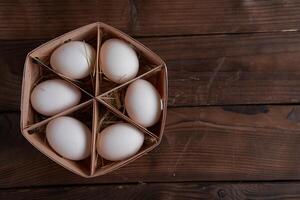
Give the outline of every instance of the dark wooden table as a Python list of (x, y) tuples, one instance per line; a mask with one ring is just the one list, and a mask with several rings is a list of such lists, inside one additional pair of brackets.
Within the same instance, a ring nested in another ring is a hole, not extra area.
[[(260, 1), (248, 0), (154, 0), (150, 1), (134, 0), (92, 1), (86, 2), (74, 0), (58, 1), (8, 1), (0, 1), (0, 199), (169, 199), (184, 199), (201, 198), (224, 199), (259, 199), (300, 198), (300, 96), (300, 0), (264, 0)], [(78, 27), (97, 21), (102, 21), (122, 30), (131, 35), (162, 56), (166, 61), (169, 72), (169, 105), (166, 129), (162, 143), (158, 148), (131, 164), (111, 174), (91, 179), (85, 179), (71, 173), (48, 159), (31, 146), (22, 136), (19, 129), (19, 107), (23, 65), (26, 53), (46, 41)]]

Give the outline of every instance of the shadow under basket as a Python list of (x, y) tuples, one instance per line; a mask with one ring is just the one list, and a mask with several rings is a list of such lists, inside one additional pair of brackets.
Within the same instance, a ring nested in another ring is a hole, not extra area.
[[(108, 25), (101, 22), (97, 22), (79, 28), (56, 38), (36, 48), (27, 55), (24, 68), (23, 79), (21, 102), (21, 115), (20, 124), (22, 133), (27, 140), (40, 151), (55, 162), (74, 173), (87, 178), (99, 176), (115, 170), (131, 162), (144, 155), (156, 147), (161, 141), (166, 120), (167, 108), (167, 93), (168, 85), (166, 65), (161, 58), (146, 47), (126, 34)], [(70, 116), (79, 120), (85, 124), (90, 128), (92, 133), (91, 142), (91, 155), (86, 159), (79, 161), (73, 161), (63, 158), (50, 147), (46, 139), (45, 132), (47, 124), (52, 120), (61, 116)], [(67, 109), (51, 117), (46, 117), (39, 114), (32, 108), (30, 101), (30, 96), (33, 89), (36, 85), (42, 81), (56, 78), (65, 80), (76, 87), (81, 90), (82, 96), (81, 102), (77, 105)], [(129, 118), (122, 106), (124, 101), (124, 95), (128, 85), (138, 79), (144, 79), (150, 81), (160, 94), (162, 103), (162, 111), (160, 119), (154, 126), (147, 128), (142, 127)], [(121, 161), (113, 162), (104, 159), (96, 152), (96, 142), (99, 135), (104, 128), (118, 122), (123, 122), (128, 123), (140, 130), (145, 136), (144, 143), (139, 152), (131, 157)], [(117, 84), (112, 82), (104, 76), (101, 69), (100, 51), (102, 43), (111, 38), (117, 38), (130, 44), (137, 53), (139, 60), (139, 71), (137, 77), (122, 84)], [(68, 41), (83, 41), (93, 46), (96, 51), (96, 58), (91, 75), (87, 78), (79, 80), (72, 80), (53, 70), (49, 62), (50, 57), (53, 51), (60, 46)], [(111, 100), (112, 98), (117, 99), (120, 105)]]

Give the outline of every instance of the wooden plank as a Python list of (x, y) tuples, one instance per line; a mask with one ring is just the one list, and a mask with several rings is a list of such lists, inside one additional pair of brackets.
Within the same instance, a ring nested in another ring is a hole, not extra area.
[(270, 182), (256, 183), (213, 183), (192, 182), (188, 183), (171, 183), (131, 184), (109, 185), (85, 186), (75, 186), (69, 187), (65, 186), (61, 187), (41, 188), (9, 189), (0, 191), (0, 199), (13, 199), (17, 200), (26, 199), (37, 199), (41, 200), (56, 199), (104, 199), (115, 200), (120, 199), (124, 200), (129, 199), (175, 199), (186, 200), (197, 199), (267, 199), (300, 199), (300, 194), (299, 189), (300, 185), (299, 182), (292, 182), (274, 183)]
[(83, 2), (78, 0), (57, 2), (51, 1), (42, 1), (32, 0), (21, 3), (15, 0), (13, 1), (4, 1), (0, 3), (0, 39), (36, 39), (54, 37), (83, 25), (97, 21), (102, 21), (112, 25), (135, 36), (172, 35), (204, 34), (217, 33), (265, 32), (282, 31), (294, 31), (299, 29), (300, 13), (300, 5), (297, 0), (281, 1), (250, 1), (228, 0), (215, 0), (209, 1), (189, 0), (183, 1), (179, 0), (175, 0), (170, 3), (168, 0), (162, 0), (144, 1), (138, 0), (122, 1), (118, 0), (108, 1), (97, 1)]
[(170, 2), (166, 0), (161, 1), (157, 0), (155, 1), (134, 1), (133, 7), (136, 11), (131, 19), (133, 26), (132, 32), (138, 35), (144, 35), (148, 34), (153, 35), (171, 35), (194, 34), (229, 33), (254, 32), (287, 31), (298, 30), (300, 17), (299, 11), (300, 7), (299, 2), (295, 0), (289, 1), (250, 1), (228, 0), (218, 0), (206, 1), (192, 0), (184, 1), (178, 0)]
[(50, 38), (55, 37), (84, 25), (98, 21), (104, 21), (123, 30), (127, 30), (129, 21), (128, 15), (130, 7), (128, 1), (112, 0), (114, 1), (95, 1), (83, 2), (79, 0), (71, 1), (71, 0), (56, 2), (50, 0), (46, 1), (41, 1), (31, 0), (26, 2), (10, 1), (2, 1), (0, 4), (0, 21), (2, 22), (0, 26), (0, 39), (15, 39)]
[(298, 42), (300, 38), (298, 33), (285, 33), (283, 34), (258, 34), (236, 35), (206, 36), (177, 37), (157, 38), (147, 38), (141, 39), (141, 41), (163, 57), (167, 62), (169, 79), (169, 106), (182, 106), (215, 105), (246, 104), (299, 103), (300, 97), (300, 84), (299, 80), (300, 46)]
[[(269, 104), (300, 103), (300, 33), (282, 33), (280, 34), (262, 34), (209, 36), (142, 38), (138, 38), (141, 42), (148, 46), (164, 58), (167, 62), (169, 74), (169, 106), (227, 105), (238, 104)], [(0, 71), (0, 110), (19, 110), (19, 104), (23, 65), (27, 52), (46, 41), (46, 40), (5, 41), (1, 40), (0, 44), (3, 48), (0, 51), (1, 55), (0, 62), (1, 66)]]
[(0, 153), (0, 188), (46, 185), (80, 184), (101, 183), (146, 182), (200, 181), (229, 181), (252, 180), (299, 180), (300, 176), (299, 148), (300, 140), (300, 106), (234, 106), (218, 107), (213, 106), (209, 107), (177, 108), (169, 108), (164, 137), (161, 144), (153, 151), (127, 166), (107, 175), (91, 179), (85, 179), (75, 175), (52, 162), (36, 150), (24, 139), (19, 131), (19, 114), (0, 114), (0, 120), (1, 128)]

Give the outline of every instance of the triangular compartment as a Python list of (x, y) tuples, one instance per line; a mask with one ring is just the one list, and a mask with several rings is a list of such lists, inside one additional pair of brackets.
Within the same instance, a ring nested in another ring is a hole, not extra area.
[(86, 177), (90, 176), (90, 170), (91, 156), (83, 160), (79, 161), (74, 161), (64, 158), (55, 152), (50, 146), (47, 141), (45, 134), (46, 127), (49, 122), (54, 119), (61, 116), (68, 116), (73, 117), (77, 119), (82, 122), (89, 127), (92, 132), (92, 119), (93, 101), (91, 100), (84, 103), (76, 106), (66, 111), (61, 113), (41, 122), (34, 125), (24, 130), (23, 129), (23, 134), (30, 143), (34, 146), (41, 152), (54, 161), (62, 166), (79, 175)]
[[(36, 60), (36, 63), (45, 67), (57, 74), (62, 78), (71, 81), (91, 96), (95, 96), (96, 84), (96, 79), (97, 81), (96, 75), (98, 67), (98, 45), (99, 39), (98, 28), (99, 24), (95, 23), (75, 30), (71, 32), (65, 34), (46, 43), (37, 48), (30, 53), (29, 52), (29, 56)], [(71, 41), (82, 41), (91, 45), (95, 49), (96, 53), (96, 58), (93, 69), (90, 75), (84, 79), (74, 80), (56, 71), (51, 67), (50, 63), (50, 59), (51, 55), (55, 49), (66, 43)]]
[[(99, 30), (101, 37), (100, 50), (101, 48), (103, 43), (108, 40), (114, 38), (120, 39), (121, 40), (127, 43), (134, 49), (138, 56), (139, 62), (139, 70), (137, 76), (139, 76), (145, 73), (150, 71), (159, 66), (162, 66), (163, 64), (162, 60), (155, 54), (150, 50), (140, 43), (134, 39), (125, 34), (118, 30), (108, 25), (101, 23), (100, 22)], [(101, 64), (101, 59), (99, 55), (99, 62), (100, 84), (100, 94), (104, 93), (120, 85), (111, 81), (102, 73)]]
[(164, 66), (160, 66), (133, 79), (124, 84), (121, 85), (103, 94), (96, 98), (101, 101), (106, 105), (110, 106), (113, 111), (125, 117), (133, 123), (134, 123), (127, 114), (124, 105), (124, 99), (126, 91), (129, 85), (136, 80), (143, 79), (148, 81), (156, 88), (159, 93), (161, 98), (162, 108), (161, 116), (158, 122), (154, 125), (150, 127), (146, 128), (141, 126), (137, 124), (139, 126), (147, 130), (152, 133), (157, 137), (160, 138), (163, 131), (164, 126), (163, 119), (165, 119), (166, 113), (166, 109), (167, 103), (165, 98), (167, 90), (166, 89), (166, 83), (165, 79), (166, 73)]
[(23, 128), (27, 128), (34, 124), (50, 118), (49, 116), (45, 116), (35, 111), (31, 105), (30, 100), (30, 96), (34, 88), (40, 83), (47, 80), (57, 79), (61, 79), (64, 80), (74, 86), (81, 91), (81, 99), (78, 105), (87, 101), (91, 99), (92, 98), (90, 95), (75, 84), (67, 79), (65, 79), (60, 76), (50, 69), (44, 66), (37, 63), (37, 60), (29, 56), (26, 61), (26, 66), (28, 70), (25, 72), (30, 78), (26, 84), (26, 91), (23, 90), (23, 96), (27, 96), (28, 98), (24, 98), (22, 102), (22, 106), (23, 112), (22, 111), (23, 119), (27, 119), (28, 120), (22, 122), (22, 126)]
[[(94, 118), (97, 125), (93, 127), (93, 139), (92, 143), (93, 147), (92, 158), (94, 159), (92, 162), (93, 167), (92, 171), (92, 175), (95, 176), (102, 175), (119, 168), (135, 160), (147, 152), (148, 152), (158, 145), (158, 138), (150, 135), (142, 129), (124, 118), (122, 115), (115, 113), (103, 104), (101, 102), (95, 101), (94, 104), (94, 114), (98, 115)], [(144, 133), (145, 139), (144, 143), (138, 153), (131, 157), (127, 159), (120, 161), (115, 162), (106, 160), (99, 155), (96, 150), (96, 144), (97, 138), (103, 129), (110, 125), (114, 124), (119, 122), (123, 122), (128, 123), (132, 125), (137, 128)]]

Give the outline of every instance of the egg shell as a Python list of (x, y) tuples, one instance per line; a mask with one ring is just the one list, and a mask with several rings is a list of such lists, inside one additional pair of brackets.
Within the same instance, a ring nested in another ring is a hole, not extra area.
[(97, 141), (97, 151), (99, 155), (105, 159), (112, 161), (116, 161), (123, 160), (132, 156), (137, 153), (142, 146), (144, 141), (144, 134), (139, 130), (133, 126), (127, 123), (118, 123), (105, 128), (99, 135)]
[(31, 104), (34, 109), (39, 113), (46, 116), (52, 116), (61, 112), (76, 105), (80, 102), (81, 96), (81, 91), (71, 84), (66, 81), (59, 79), (53, 79), (42, 82), (36, 86), (33, 90), (31, 94)]
[(142, 79), (138, 79), (129, 85), (126, 92), (125, 97), (125, 108), (130, 118), (134, 120), (137, 123), (145, 127), (149, 127), (157, 123), (160, 117), (162, 108), (161, 107), (161, 97), (156, 89), (151, 83), (147, 81)]
[(50, 59), (50, 63), (53, 69), (58, 72), (72, 79), (81, 79), (86, 77), (90, 74), (92, 69), (95, 62), (96, 54), (94, 48), (89, 44), (84, 42), (78, 41), (71, 41), (62, 45), (55, 50), (52, 54)]
[(71, 117), (64, 116), (60, 117), (54, 119), (49, 122), (46, 128), (46, 137), (49, 144), (58, 154), (65, 158), (72, 160), (81, 160), (87, 158), (90, 154), (91, 150), (91, 132), (89, 128), (84, 124), (80, 121), (76, 119)]
[(134, 78), (137, 74), (139, 69), (139, 63), (137, 55), (133, 48), (130, 45), (123, 41), (118, 39), (110, 39), (105, 41), (101, 48), (100, 52), (100, 56), (101, 68), (105, 76), (112, 81), (116, 83), (123, 83), (129, 80)]

